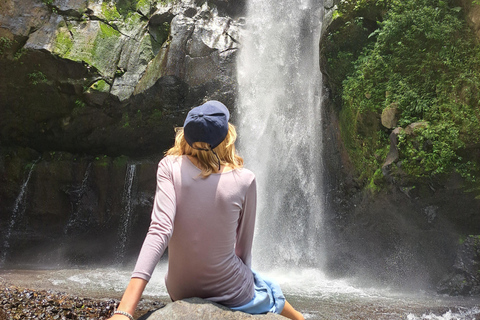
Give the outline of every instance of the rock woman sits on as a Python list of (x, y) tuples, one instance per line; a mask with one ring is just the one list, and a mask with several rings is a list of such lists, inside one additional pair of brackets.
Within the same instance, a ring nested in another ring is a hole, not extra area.
[(112, 320), (131, 319), (136, 307), (157, 263), (168, 245), (168, 271), (164, 281), (172, 301), (194, 297), (198, 297), (224, 305), (232, 309), (252, 314), (260, 314), (269, 312), (278, 313), (292, 319), (304, 319), (286, 300), (277, 282), (263, 277), (251, 269), (252, 247), (256, 213), (256, 184), (255, 175), (243, 166), (243, 159), (236, 153), (235, 146), (236, 134), (235, 127), (229, 123), (229, 111), (220, 101), (210, 101), (193, 109), (188, 113), (183, 127), (177, 130), (174, 146), (166, 152), (166, 156), (158, 163), (157, 184), (150, 226), (130, 281)]

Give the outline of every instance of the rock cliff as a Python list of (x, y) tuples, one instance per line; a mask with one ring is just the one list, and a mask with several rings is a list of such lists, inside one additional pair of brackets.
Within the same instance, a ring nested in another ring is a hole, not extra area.
[[(218, 99), (233, 109), (236, 95), (236, 79), (235, 62), (242, 20), (237, 18), (244, 10), (243, 1), (234, 1), (86, 0), (7, 0), (0, 4), (0, 163), (1, 180), (0, 195), (0, 218), (2, 263), (41, 263), (52, 264), (64, 262), (75, 264), (112, 261), (137, 250), (148, 224), (155, 184), (156, 164), (173, 141), (174, 127), (181, 126), (188, 109), (209, 99)], [(126, 239), (125, 229), (140, 236)], [(133, 218), (127, 218), (126, 210), (134, 210)], [(131, 179), (126, 179), (127, 170), (132, 170)]]

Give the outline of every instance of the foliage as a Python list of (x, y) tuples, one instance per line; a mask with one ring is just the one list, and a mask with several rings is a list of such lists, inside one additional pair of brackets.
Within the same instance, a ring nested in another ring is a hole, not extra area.
[[(480, 142), (480, 75), (475, 70), (480, 70), (480, 49), (473, 34), (464, 21), (461, 10), (453, 1), (413, 0), (375, 1), (387, 10), (383, 21), (379, 23), (379, 28), (368, 37), (375, 41), (366, 46), (353, 64), (352, 72), (345, 79), (341, 92), (343, 104), (340, 116), (343, 139), (361, 177), (367, 181), (375, 180), (389, 148), (388, 130), (380, 125), (380, 115), (387, 106), (396, 105), (399, 111), (399, 125), (403, 127), (415, 122), (424, 121), (430, 124), (409, 135), (402, 133), (399, 145), (402, 170), (413, 177), (428, 177), (458, 171), (465, 177), (474, 180), (478, 167), (475, 159), (465, 154), (465, 149)], [(347, 5), (359, 11), (368, 1), (352, 1), (340, 3), (339, 11), (343, 12)]]
[(111, 161), (111, 159), (106, 155), (102, 155), (104, 156), (99, 156), (95, 157), (94, 165), (100, 167), (107, 167), (110, 165)]
[(113, 159), (113, 165), (118, 168), (122, 168), (126, 167), (127, 164), (129, 159), (127, 156), (122, 156), (124, 155), (117, 157)]
[(67, 27), (63, 27), (58, 30), (57, 33), (55, 40), (54, 52), (63, 56), (68, 54), (68, 53), (71, 49), (73, 46), (73, 40), (71, 35), (70, 32)]
[(47, 79), (45, 75), (40, 71), (35, 71), (29, 74), (28, 74), (31, 84), (35, 85), (43, 83), (47, 83)]
[(0, 37), (0, 55), (3, 55), (5, 51), (6, 50), (11, 48), (12, 44), (12, 40), (6, 37)]
[(117, 37), (121, 34), (120, 33), (109, 25), (104, 23), (100, 23), (100, 29), (101, 31), (99, 35), (101, 39), (107, 39), (113, 37)]
[(102, 4), (101, 9), (102, 7), (102, 13), (106, 20), (109, 21), (117, 20), (121, 17), (115, 6), (110, 3), (106, 1), (105, 0)]
[(75, 106), (78, 108), (83, 108), (87, 105), (84, 102), (78, 99), (76, 100), (75, 101)]
[(349, 16), (353, 13), (357, 13), (365, 10), (369, 10), (374, 7), (377, 8), (386, 9), (391, 1), (385, 0), (343, 0), (340, 4), (337, 9), (334, 13), (334, 18)]

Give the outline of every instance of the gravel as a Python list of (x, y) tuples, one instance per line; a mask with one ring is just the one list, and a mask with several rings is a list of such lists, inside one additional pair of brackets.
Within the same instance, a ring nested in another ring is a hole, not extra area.
[[(69, 294), (47, 290), (34, 290), (12, 286), (0, 287), (0, 320), (33, 319), (45, 319), (62, 320), (66, 319), (87, 320), (99, 320), (108, 319), (113, 313), (115, 307), (120, 301), (116, 299), (96, 299), (81, 297)], [(135, 314), (136, 318), (148, 312), (162, 307), (164, 304), (160, 302), (146, 300), (142, 300), (139, 305)]]

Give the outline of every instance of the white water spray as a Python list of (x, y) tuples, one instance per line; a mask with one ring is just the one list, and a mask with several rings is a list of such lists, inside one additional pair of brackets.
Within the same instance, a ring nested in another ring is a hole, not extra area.
[(26, 178), (23, 182), (18, 195), (15, 201), (13, 210), (10, 222), (7, 228), (0, 258), (0, 267), (4, 265), (5, 263), (9, 248), (10, 248), (10, 238), (13, 230), (17, 221), (21, 219), (24, 214), (25, 210), (25, 203), (27, 192), (27, 187), (29, 182), (35, 166), (39, 159), (36, 159), (31, 166)]
[(319, 46), (323, 9), (322, 1), (308, 0), (249, 0), (246, 27), (242, 35), (242, 45), (238, 63), (239, 99), (238, 111), (239, 119), (239, 149), (246, 161), (246, 167), (254, 171), (257, 177), (258, 192), (257, 227), (254, 248), (254, 264), (262, 268), (298, 266), (318, 266), (322, 258), (322, 213), (323, 201), (322, 178), (321, 75), (319, 65)]
[(125, 252), (129, 235), (129, 231), (131, 222), (132, 209), (133, 205), (132, 193), (133, 186), (136, 170), (136, 164), (131, 164), (127, 166), (127, 170), (125, 178), (124, 188), (122, 201), (124, 208), (123, 210), (119, 228), (119, 245), (117, 249), (117, 262), (122, 261), (125, 255)]

